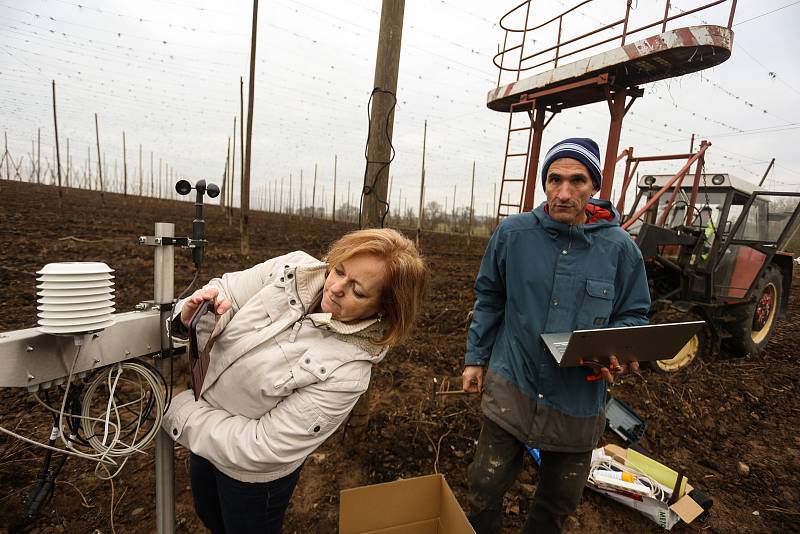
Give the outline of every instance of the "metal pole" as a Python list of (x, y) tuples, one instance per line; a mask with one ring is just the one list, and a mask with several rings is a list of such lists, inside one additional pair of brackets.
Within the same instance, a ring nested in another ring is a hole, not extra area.
[(610, 197), (614, 179), (614, 174), (616, 163), (616, 157), (619, 147), (620, 135), (623, 119), (626, 111), (625, 106), (627, 94), (627, 89), (621, 88), (607, 95), (611, 118), (604, 164), (602, 171), (602, 179), (599, 199), (610, 200)]
[(526, 170), (526, 175), (524, 187), (524, 199), (522, 208), (522, 212), (527, 212), (532, 210), (533, 206), (536, 186), (539, 181), (537, 171), (543, 135), (543, 131), (545, 127), (545, 110), (544, 106), (537, 103), (535, 107), (535, 114), (533, 118), (533, 131), (530, 144), (528, 156), (528, 166)]
[[(156, 508), (157, 533), (162, 534), (173, 534), (175, 530), (175, 513), (174, 442), (165, 430), (161, 429), (156, 436), (155, 445)], [(174, 293), (174, 246), (155, 246), (154, 269), (154, 302), (160, 305), (161, 344), (163, 356), (163, 348), (169, 346), (169, 340), (165, 322), (171, 319)], [(155, 237), (174, 237), (174, 223), (155, 223)], [(167, 362), (165, 358), (159, 357), (155, 359), (155, 366), (161, 374), (165, 374)]]

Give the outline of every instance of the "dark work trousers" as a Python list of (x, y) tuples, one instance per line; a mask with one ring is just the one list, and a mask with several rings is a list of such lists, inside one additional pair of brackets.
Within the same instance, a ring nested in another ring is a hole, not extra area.
[(286, 510), (299, 477), (302, 466), (288, 475), (274, 481), (263, 483), (252, 483), (239, 481), (224, 474), (215, 468), (208, 460), (192, 453), (190, 457), (190, 477), (193, 497), (196, 513), (206, 527), (214, 534), (249, 534), (253, 533), (266, 534), (280, 534)]
[[(469, 519), (477, 534), (495, 534), (501, 532), (503, 496), (516, 479), (523, 465), (523, 459), (527, 451), (524, 444), (489, 419), (484, 417), (475, 456), (468, 469), (470, 514)], [(541, 451), (541, 463), (538, 473), (538, 483), (530, 505), (526, 522), (522, 530), (524, 534), (561, 533), (565, 519), (577, 509), (591, 465), (591, 451), (580, 453), (569, 453)]]

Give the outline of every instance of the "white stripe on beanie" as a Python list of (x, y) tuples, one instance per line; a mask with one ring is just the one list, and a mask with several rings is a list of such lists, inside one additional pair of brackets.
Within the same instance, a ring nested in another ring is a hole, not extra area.
[(582, 155), (596, 168), (598, 174), (602, 174), (600, 167), (599, 157), (583, 146), (575, 143), (560, 143), (552, 148), (546, 155), (544, 165), (548, 166), (551, 158), (558, 153), (572, 151)]

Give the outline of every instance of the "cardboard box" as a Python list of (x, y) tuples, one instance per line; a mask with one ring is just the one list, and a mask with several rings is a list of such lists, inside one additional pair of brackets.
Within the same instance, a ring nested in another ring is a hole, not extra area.
[(441, 474), (431, 475), (345, 490), (340, 492), (339, 534), (475, 534), (445, 479)]
[[(693, 488), (688, 482), (681, 485), (681, 497), (671, 505), (656, 499), (624, 491), (613, 491), (593, 486), (590, 482), (587, 486), (591, 489), (640, 512), (648, 517), (666, 530), (670, 530), (682, 519), (686, 524), (690, 523), (704, 512), (703, 508), (688, 495)], [(665, 485), (669, 487), (674, 486), (675, 478), (670, 485), (663, 477), (668, 478), (677, 473), (653, 460), (648, 458), (643, 462), (641, 458), (637, 460), (635, 468), (640, 469), (647, 475)], [(628, 458), (628, 450), (615, 445), (607, 445), (601, 449), (606, 455), (610, 456), (616, 461), (631, 468)]]

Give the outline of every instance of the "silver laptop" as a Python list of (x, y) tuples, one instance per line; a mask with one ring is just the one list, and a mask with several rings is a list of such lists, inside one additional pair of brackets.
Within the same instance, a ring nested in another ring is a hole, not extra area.
[(580, 366), (582, 361), (596, 361), (602, 363), (608, 362), (611, 355), (615, 355), (620, 363), (636, 360), (641, 362), (668, 359), (673, 358), (704, 325), (705, 321), (691, 321), (685, 322), (626, 327), (585, 330), (577, 330), (571, 333), (548, 333), (540, 335), (548, 350), (561, 367)]

